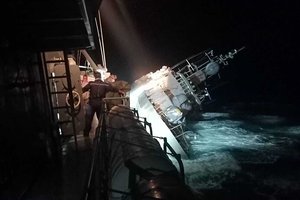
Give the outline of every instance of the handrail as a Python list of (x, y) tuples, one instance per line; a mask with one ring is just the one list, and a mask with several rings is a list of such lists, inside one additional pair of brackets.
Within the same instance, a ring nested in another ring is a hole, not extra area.
[[(95, 137), (93, 145), (93, 152), (90, 169), (83, 200), (99, 199), (108, 200), (109, 198), (109, 192), (113, 191), (122, 193), (126, 192), (118, 191), (108, 187), (108, 164), (109, 163), (108, 156), (109, 156), (106, 130), (106, 126), (105, 119), (107, 113), (103, 112), (100, 117), (98, 126), (96, 130)], [(164, 143), (164, 151), (167, 156), (167, 149), (170, 149), (171, 154), (177, 161), (179, 165), (179, 173), (181, 178), (185, 183), (184, 168), (181, 158), (181, 155), (176, 153), (175, 151), (167, 141), (167, 138), (163, 137), (157, 137), (152, 135), (151, 123), (147, 122), (146, 118), (142, 118), (145, 120), (138, 120), (144, 123), (144, 127), (146, 131), (146, 126), (149, 126), (151, 132), (150, 134), (152, 138), (156, 138), (163, 139)], [(93, 188), (92, 184), (96, 184)], [(131, 193), (125, 193), (130, 194)]]
[(181, 73), (177, 73), (183, 81), (185, 85), (186, 85), (190, 92), (190, 93), (194, 98), (197, 104), (198, 103), (200, 105), (201, 105), (201, 101), (198, 97), (197, 94), (195, 94), (193, 90), (191, 85), (184, 75)]
[[(163, 149), (166, 154), (167, 154), (167, 147), (171, 152), (173, 154), (171, 154), (177, 161), (179, 165), (180, 173), (183, 180), (184, 182), (185, 178), (184, 171), (184, 167), (183, 163), (181, 159), (181, 155), (176, 153), (175, 151), (167, 141), (167, 138), (165, 137), (153, 136), (151, 123), (147, 122), (146, 118), (140, 117), (144, 119), (144, 123), (147, 123), (148, 127), (149, 125), (150, 131), (150, 135), (154, 138), (163, 139), (164, 143)], [(146, 128), (146, 124), (144, 124), (145, 130)], [(136, 111), (137, 113), (138, 115), (138, 111)]]
[(129, 99), (129, 97), (127, 96), (123, 97), (107, 97), (103, 98), (103, 101), (106, 102), (108, 100), (118, 100)]
[(185, 181), (184, 168), (184, 167), (183, 163), (181, 159), (181, 155), (176, 153), (175, 151), (167, 141), (167, 138), (165, 137), (163, 138), (164, 144), (164, 152), (167, 153), (167, 148), (171, 151), (171, 155), (176, 159), (179, 165), (180, 173), (182, 180)]

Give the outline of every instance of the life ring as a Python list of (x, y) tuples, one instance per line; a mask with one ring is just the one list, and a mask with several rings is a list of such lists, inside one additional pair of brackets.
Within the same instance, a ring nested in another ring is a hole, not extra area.
[[(78, 92), (77, 92), (73, 90), (72, 92), (74, 105), (74, 109), (78, 108), (81, 102), (81, 98)], [(69, 100), (69, 92), (66, 96), (66, 104), (69, 106), (71, 106), (69, 102), (70, 98)]]

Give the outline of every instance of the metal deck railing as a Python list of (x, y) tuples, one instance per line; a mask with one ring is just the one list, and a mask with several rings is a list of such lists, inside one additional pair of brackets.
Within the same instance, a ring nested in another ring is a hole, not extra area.
[[(107, 133), (107, 128), (106, 124), (107, 112), (103, 112), (100, 117), (98, 126), (96, 130), (93, 147), (93, 154), (90, 167), (88, 180), (86, 184), (86, 191), (82, 199), (87, 200), (101, 199), (108, 200), (110, 192), (119, 193), (125, 195), (132, 195), (132, 193), (125, 191), (120, 191), (113, 188), (110, 188), (108, 184), (110, 179), (109, 174), (109, 161), (110, 157), (108, 140), (110, 139)], [(134, 119), (131, 118), (130, 120), (134, 120), (141, 125), (144, 130), (149, 130), (149, 137), (152, 137), (152, 140), (161, 139), (164, 141), (162, 151), (167, 155), (174, 157), (178, 163), (180, 176), (184, 183), (184, 169), (180, 154), (177, 154), (167, 141), (167, 138), (157, 137), (153, 136), (151, 124), (144, 118), (139, 117), (138, 111), (134, 109), (130, 109), (134, 116)], [(118, 142), (129, 145), (137, 145), (123, 139), (122, 141), (118, 140)], [(130, 134), (141, 134), (136, 132), (130, 132)], [(146, 149), (148, 146), (138, 146)], [(136, 180), (128, 177), (130, 181)], [(133, 182), (129, 184), (134, 184)]]

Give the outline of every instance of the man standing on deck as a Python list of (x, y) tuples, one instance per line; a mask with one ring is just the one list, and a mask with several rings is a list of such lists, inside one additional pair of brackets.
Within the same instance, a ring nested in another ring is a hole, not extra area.
[(101, 79), (101, 74), (98, 72), (94, 72), (94, 74), (95, 80), (93, 81), (88, 82), (82, 89), (83, 93), (89, 91), (89, 99), (86, 110), (85, 117), (85, 122), (84, 133), (83, 133), (85, 137), (88, 137), (90, 132), (93, 119), (95, 112), (98, 120), (99, 120), (101, 112), (103, 112), (103, 103), (102, 99), (105, 98), (107, 92), (117, 92), (123, 94), (125, 93), (116, 87), (114, 87), (108, 83), (103, 82)]

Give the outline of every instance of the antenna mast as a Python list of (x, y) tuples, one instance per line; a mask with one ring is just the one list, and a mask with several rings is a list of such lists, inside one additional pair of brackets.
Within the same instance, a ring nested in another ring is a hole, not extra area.
[[(104, 44), (103, 33), (101, 20), (100, 9), (98, 11), (98, 20), (99, 24), (98, 24), (96, 19), (95, 18), (97, 26), (95, 27), (97, 27), (97, 31), (99, 42), (100, 49), (101, 53), (102, 63), (104, 68), (107, 69), (106, 59), (105, 52)], [(100, 32), (99, 34), (99, 30), (100, 28)]]

